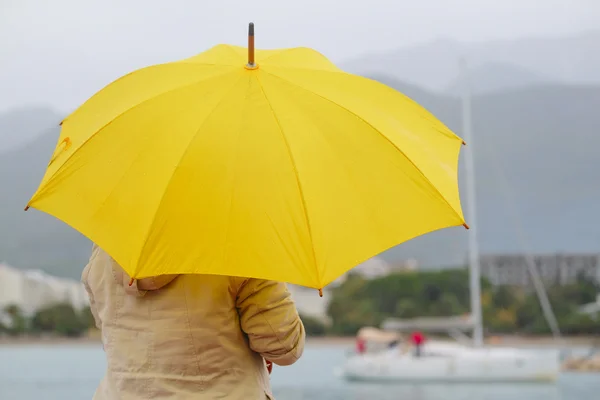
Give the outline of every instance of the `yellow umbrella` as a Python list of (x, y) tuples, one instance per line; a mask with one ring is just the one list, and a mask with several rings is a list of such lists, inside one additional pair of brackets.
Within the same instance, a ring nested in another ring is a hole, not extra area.
[(63, 121), (58, 144), (39, 187), (27, 205), (52, 215), (72, 226), (109, 253), (134, 279), (169, 274), (201, 273), (272, 279), (320, 289), (361, 262), (404, 241), (438, 229), (465, 224), (460, 203), (457, 179), (457, 163), (462, 140), (422, 107), (400, 93), (378, 82), (343, 72), (314, 49), (257, 50), (254, 58), (254, 30), (251, 24), (248, 49), (222, 44), (189, 59), (144, 68), (118, 79), (94, 95)]

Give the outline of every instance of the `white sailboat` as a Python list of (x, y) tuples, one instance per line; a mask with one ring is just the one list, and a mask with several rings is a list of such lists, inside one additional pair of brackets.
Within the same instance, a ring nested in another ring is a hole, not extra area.
[(404, 354), (376, 353), (349, 357), (342, 371), (342, 375), (346, 380), (355, 381), (386, 382), (452, 382), (475, 383), (502, 382), (554, 382), (558, 375), (558, 352), (549, 352), (539, 353), (521, 349), (499, 348), (480, 348), (464, 346), (456, 343), (428, 342), (419, 358), (414, 356), (409, 352)]
[[(477, 236), (474, 161), (473, 156), (473, 141), (471, 133), (471, 109), (466, 66), (463, 61), (462, 69), (465, 87), (463, 99), (463, 137), (468, 145), (465, 152), (467, 193), (467, 216), (469, 223), (469, 252), (471, 315), (467, 320), (449, 319), (444, 322), (420, 321), (408, 326), (390, 321), (383, 329), (390, 330), (425, 330), (432, 328), (438, 331), (442, 330), (460, 339), (462, 331), (472, 330), (472, 344), (429, 341), (424, 345), (421, 355), (417, 357), (410, 351), (400, 347), (372, 353), (354, 354), (348, 357), (340, 372), (343, 378), (356, 381), (457, 382), (526, 382), (537, 381), (554, 382), (560, 373), (560, 362), (559, 351), (548, 350), (538, 351), (514, 348), (484, 347), (483, 342), (479, 256)], [(559, 332), (545, 293), (540, 294), (538, 285), (536, 285), (544, 311), (554, 332)], [(535, 283), (538, 281), (537, 272), (530, 268)]]

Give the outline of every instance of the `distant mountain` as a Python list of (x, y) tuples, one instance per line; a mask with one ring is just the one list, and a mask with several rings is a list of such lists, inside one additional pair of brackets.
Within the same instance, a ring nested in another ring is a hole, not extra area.
[[(523, 68), (508, 64), (498, 63), (488, 63), (474, 68), (469, 71), (469, 85), (470, 91), (474, 94), (482, 94), (522, 88), (533, 86), (538, 86), (545, 83), (551, 83), (552, 79), (547, 78), (539, 74)], [(459, 77), (445, 89), (443, 92), (457, 96), (461, 95), (464, 89), (464, 81), (463, 77)]]
[[(473, 100), (473, 123), (477, 189), (479, 229), (482, 252), (550, 252), (563, 251), (600, 252), (600, 215), (597, 204), (600, 195), (600, 134), (600, 86), (544, 84), (536, 86), (475, 96)], [(90, 251), (90, 242), (60, 222), (35, 210), (23, 212), (23, 207), (37, 185), (56, 142), (59, 128), (53, 127), (26, 146), (0, 156), (0, 259), (16, 266), (40, 268), (56, 275), (78, 277)], [(424, 266), (450, 266), (464, 263), (466, 252), (466, 231), (460, 227), (434, 233), (412, 240), (386, 252), (381, 256), (389, 261), (415, 257)], [(392, 77), (381, 74), (371, 77), (400, 90), (427, 108), (457, 133), (461, 134), (460, 100), (453, 96), (436, 94), (413, 85), (403, 83)], [(513, 214), (518, 216), (518, 225), (514, 223)], [(521, 230), (528, 243), (520, 239)], [(467, 204), (463, 190), (463, 208)]]
[[(23, 211), (24, 206), (37, 188), (58, 138), (60, 118), (53, 119), (41, 133), (38, 129), (37, 138), (24, 146), (9, 152), (0, 153), (0, 262), (4, 261), (16, 267), (25, 268), (39, 268), (55, 275), (77, 278), (77, 274), (84, 266), (91, 248), (86, 239), (78, 233), (52, 217), (32, 209), (27, 212)], [(14, 127), (14, 133), (32, 135), (29, 131), (30, 125), (25, 121), (40, 121), (46, 112), (38, 109), (19, 110), (17, 115), (0, 117), (13, 121), (20, 120), (25, 122)]]
[[(477, 72), (482, 78), (488, 74), (489, 82), (477, 80), (483, 88), (490, 86), (500, 90), (515, 87), (516, 81), (522, 81), (528, 86), (532, 83), (539, 83), (538, 78), (559, 83), (579, 84), (583, 83), (600, 84), (600, 31), (594, 31), (575, 36), (554, 38), (528, 38), (478, 43), (464, 43), (452, 40), (443, 39), (408, 48), (363, 56), (341, 64), (342, 68), (350, 72), (365, 75), (386, 75), (431, 90), (441, 92), (451, 88), (459, 74), (458, 59), (463, 56), (467, 58), (469, 66)], [(500, 85), (504, 78), (498, 77), (497, 66), (511, 66), (513, 79), (508, 80), (510, 85)], [(528, 79), (524, 80), (517, 75), (530, 75), (535, 82)], [(479, 92), (479, 87), (475, 86), (475, 92)]]
[(0, 153), (19, 147), (27, 143), (39, 135), (41, 131), (51, 126), (57, 126), (61, 120), (61, 116), (52, 109), (43, 107), (36, 108), (26, 108), (11, 110), (10, 112), (0, 113)]
[[(597, 204), (600, 197), (600, 186), (592, 183), (600, 181), (600, 137), (597, 133), (600, 126), (600, 86), (543, 85), (535, 87), (477, 96), (473, 98), (473, 145), (475, 149), (477, 212), (481, 252), (600, 252), (600, 215)], [(458, 227), (419, 237), (381, 255), (387, 260), (414, 257), (426, 266), (462, 264), (466, 258), (466, 232)], [(426, 91), (413, 91), (411, 97), (434, 113), (459, 135), (461, 134), (460, 101), (451, 97), (434, 95)], [(461, 181), (462, 204), (465, 211), (467, 205), (463, 178)], [(461, 177), (464, 176), (463, 158), (461, 158)], [(379, 78), (389, 84), (392, 80)]]

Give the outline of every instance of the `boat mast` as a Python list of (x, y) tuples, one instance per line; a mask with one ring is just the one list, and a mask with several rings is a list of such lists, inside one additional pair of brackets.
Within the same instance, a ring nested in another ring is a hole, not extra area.
[(466, 61), (463, 57), (460, 61), (460, 67), (462, 79), (462, 120), (463, 126), (462, 135), (467, 145), (465, 149), (465, 170), (467, 201), (467, 219), (469, 227), (468, 234), (468, 257), (469, 263), (470, 287), (471, 313), (474, 325), (473, 334), (473, 345), (480, 348), (483, 344), (482, 308), (481, 303), (481, 287), (479, 255), (477, 236), (476, 205), (474, 159), (473, 155), (474, 151), (471, 122), (471, 96)]
[[(460, 61), (460, 71), (462, 87), (462, 102), (463, 138), (467, 144), (465, 151), (465, 171), (467, 199), (467, 220), (470, 228), (468, 232), (468, 244), (470, 279), (471, 311), (474, 325), (473, 334), (473, 345), (478, 347), (483, 345), (483, 328), (481, 298), (481, 285), (478, 240), (477, 239), (476, 206), (475, 181), (474, 160), (473, 155), (474, 151), (472, 134), (471, 99), (471, 94), (467, 62), (463, 57)], [(560, 329), (544, 286), (531, 252), (527, 251), (525, 259), (544, 316), (552, 332), (554, 339), (558, 341), (562, 340)], [(493, 156), (492, 157), (499, 175), (499, 180), (505, 184), (505, 193), (510, 192), (504, 176), (500, 173), (500, 168)], [(521, 242), (525, 242), (524, 234), (516, 216), (516, 210), (513, 209), (514, 222), (519, 227), (518, 231)]]

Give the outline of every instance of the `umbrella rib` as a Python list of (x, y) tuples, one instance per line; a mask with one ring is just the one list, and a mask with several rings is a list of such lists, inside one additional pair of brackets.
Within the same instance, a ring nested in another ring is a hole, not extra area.
[[(180, 166), (181, 160), (184, 159), (190, 150), (192, 143), (205, 124), (229, 94), (245, 76), (243, 74), (233, 85), (226, 90), (222, 98), (217, 103), (211, 111), (205, 118), (197, 129), (195, 134), (191, 136), (191, 139), (170, 176), (157, 206), (152, 220), (148, 226), (148, 232), (143, 243), (135, 264), (137, 265), (148, 243), (149, 238), (149, 234), (152, 229), (152, 227), (155, 223), (160, 209), (175, 175)], [(135, 276), (134, 272), (133, 276)]]
[[(232, 72), (231, 70), (215, 75), (211, 77), (176, 87), (157, 94), (139, 103), (138, 103), (123, 111), (113, 118), (83, 141), (80, 146), (73, 150), (73, 151), (48, 180), (44, 185), (44, 187), (48, 187), (55, 179), (63, 169), (64, 167), (73, 156), (77, 154), (79, 150), (85, 146), (91, 139), (115, 121), (130, 111), (163, 95), (179, 90), (184, 89), (197, 84), (202, 83), (207, 80), (225, 75)], [(32, 203), (44, 192), (40, 190), (28, 203)]]
[(307, 225), (308, 233), (311, 244), (311, 250), (313, 261), (317, 276), (317, 280), (320, 286), (321, 284), (321, 277), (318, 268), (313, 236), (305, 198), (301, 183), (296, 163), (292, 153), (291, 148), (285, 135), (284, 131), (267, 95), (263, 85), (258, 75), (256, 77), (262, 93), (266, 100), (274, 119), (277, 124), (288, 153), (296, 179), (296, 181), (300, 196), (306, 223)]
[[(452, 207), (447, 199), (414, 162), (411, 158), (406, 155), (397, 145), (365, 119), (353, 111), (342, 105), (335, 102), (320, 94), (279, 76), (266, 71), (262, 71), (293, 86), (308, 92), (340, 108), (351, 114), (369, 126), (402, 154), (411, 164), (416, 170), (434, 190), (451, 210), (455, 214), (464, 222), (457, 211)], [(456, 140), (461, 140), (458, 136)]]
[[(421, 118), (441, 124), (446, 129), (442, 129), (439, 127), (432, 127), (437, 131), (446, 136), (457, 139), (462, 141), (464, 139), (461, 138), (447, 127), (443, 122), (439, 120), (428, 110), (423, 107), (413, 99), (396, 89), (372, 78), (352, 74), (342, 70), (337, 71), (320, 69), (306, 68), (291, 66), (282, 67), (278, 66), (276, 68), (295, 71), (309, 71), (312, 73), (321, 73), (328, 74), (343, 75), (354, 78), (359, 78), (382, 87), (396, 94), (400, 94), (405, 97), (405, 100), (409, 102), (411, 106), (420, 108), (426, 113)], [(285, 79), (276, 74), (267, 72), (270, 74), (278, 77), (283, 80)], [(310, 92), (315, 93), (307, 89), (302, 88)]]
[[(142, 71), (146, 71), (152, 69), (157, 69), (167, 67), (171, 67), (177, 65), (190, 65), (206, 67), (215, 66), (227, 67), (231, 67), (234, 65), (221, 64), (201, 63), (185, 62), (185, 60), (173, 62), (158, 64), (132, 71), (120, 77), (112, 82), (99, 91), (106, 89), (106, 88), (124, 80), (130, 76), (138, 73)], [(171, 89), (167, 90), (149, 98), (133, 106), (129, 109), (124, 111), (115, 117), (113, 120), (120, 116), (121, 114), (125, 113), (141, 104), (154, 98), (170, 92), (177, 89), (190, 86), (208, 79), (214, 78), (209, 76), (209, 78), (203, 79)], [(62, 123), (68, 121), (69, 117), (63, 119)], [(84, 102), (82, 106), (86, 104), (91, 98)], [(216, 77), (221, 74), (213, 76)]]

